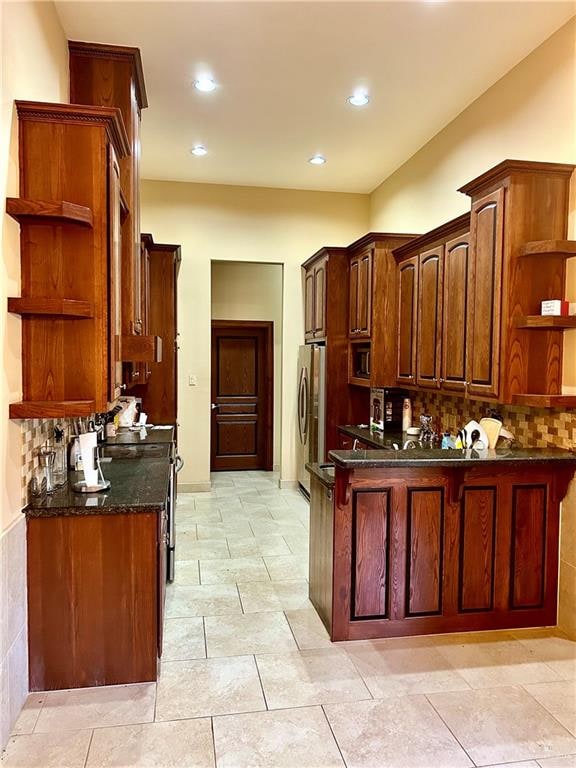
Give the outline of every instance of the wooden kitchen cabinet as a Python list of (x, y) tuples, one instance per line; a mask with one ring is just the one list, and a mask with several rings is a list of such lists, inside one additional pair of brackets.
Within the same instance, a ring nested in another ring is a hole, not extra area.
[(418, 288), (418, 256), (413, 256), (403, 261), (398, 267), (398, 304), (397, 347), (398, 352), (397, 367), (397, 381), (400, 386), (414, 385), (416, 381), (416, 359)]
[(315, 260), (303, 269), (305, 332), (305, 338), (306, 342), (323, 341), (326, 337), (326, 317), (327, 267), (328, 257), (322, 257)]
[(466, 384), (466, 375), (467, 351), (466, 347), (468, 314), (474, 311), (473, 306), (468, 299), (468, 281), (470, 258), (470, 236), (468, 231), (446, 242), (444, 247), (443, 268), (443, 303), (441, 341), (441, 352), (442, 360), (440, 385), (444, 390), (464, 392)]
[(431, 388), (438, 388), (440, 384), (442, 316), (443, 292), (442, 288), (443, 282), (444, 246), (440, 245), (419, 255), (418, 266), (418, 296), (416, 353), (417, 363), (417, 384), (422, 387)]
[(349, 333), (352, 338), (365, 337), (369, 338), (371, 334), (372, 304), (372, 248), (351, 257), (350, 262), (350, 286), (349, 309)]
[(18, 101), (21, 198), (7, 200), (7, 212), (19, 221), (21, 229), (21, 297), (9, 299), (8, 309), (22, 314), (22, 378), (23, 402), (10, 404), (10, 418), (61, 418), (108, 410), (119, 391), (118, 364), (122, 346), (119, 337), (119, 196), (118, 161), (127, 156), (130, 150), (120, 110), (112, 108)]

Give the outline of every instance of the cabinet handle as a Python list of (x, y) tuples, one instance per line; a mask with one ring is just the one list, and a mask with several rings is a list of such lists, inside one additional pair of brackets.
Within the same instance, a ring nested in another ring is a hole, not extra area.
[(123, 391), (126, 390), (127, 386), (126, 384), (122, 384), (116, 383), (115, 387), (118, 388)]

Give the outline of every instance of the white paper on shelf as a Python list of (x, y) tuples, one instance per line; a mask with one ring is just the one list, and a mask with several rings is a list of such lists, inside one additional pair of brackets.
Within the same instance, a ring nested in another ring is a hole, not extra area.
[(98, 471), (95, 464), (95, 452), (97, 444), (97, 432), (87, 432), (79, 436), (80, 444), (80, 450), (83, 466), (84, 477), (87, 486), (93, 486), (98, 484)]

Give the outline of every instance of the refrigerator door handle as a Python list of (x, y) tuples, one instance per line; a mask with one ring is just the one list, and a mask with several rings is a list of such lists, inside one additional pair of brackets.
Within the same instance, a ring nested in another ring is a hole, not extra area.
[(298, 397), (298, 426), (300, 439), (302, 444), (305, 445), (307, 440), (308, 426), (308, 393), (309, 395), (307, 368), (303, 368), (301, 372)]

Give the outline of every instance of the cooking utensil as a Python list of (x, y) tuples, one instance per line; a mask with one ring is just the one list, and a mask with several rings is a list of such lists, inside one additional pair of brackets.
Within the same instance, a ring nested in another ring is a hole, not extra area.
[(494, 449), (496, 445), (502, 430), (502, 422), (495, 418), (485, 417), (480, 420), (480, 425), (484, 430), (487, 436), (489, 449)]

